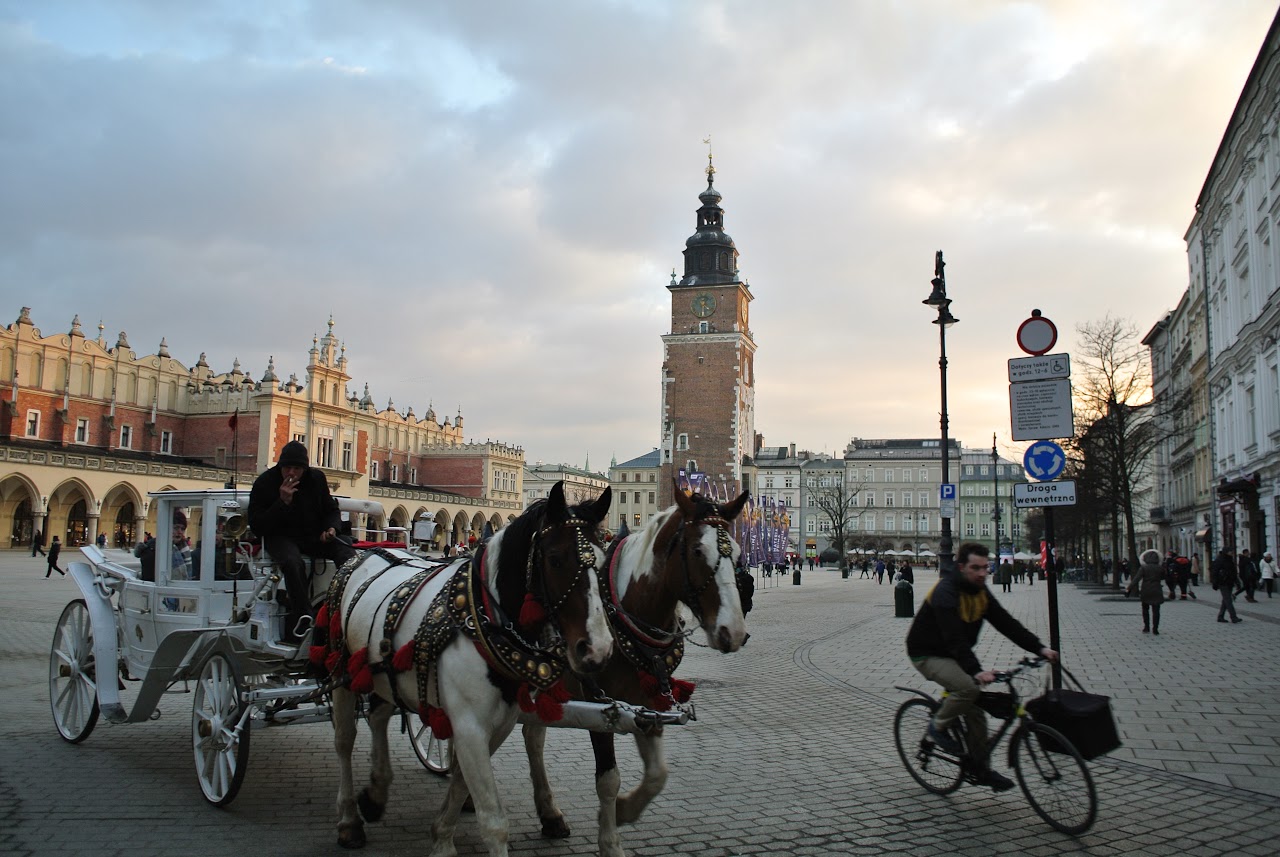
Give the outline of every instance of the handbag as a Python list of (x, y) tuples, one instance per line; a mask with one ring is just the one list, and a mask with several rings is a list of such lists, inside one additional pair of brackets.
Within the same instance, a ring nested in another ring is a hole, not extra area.
[[(1121, 745), (1110, 703), (1110, 697), (1086, 692), (1077, 678), (1063, 667), (1062, 671), (1078, 689), (1047, 689), (1043, 695), (1027, 702), (1026, 707), (1036, 722), (1046, 725), (1060, 733), (1072, 744), (1084, 759), (1090, 760), (1116, 749)], [(1052, 752), (1067, 752), (1059, 742), (1045, 736), (1041, 736), (1046, 749)]]

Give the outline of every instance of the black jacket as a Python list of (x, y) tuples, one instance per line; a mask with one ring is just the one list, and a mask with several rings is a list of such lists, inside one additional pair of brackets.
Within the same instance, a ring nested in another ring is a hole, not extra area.
[(286, 537), (301, 545), (318, 541), (321, 533), (331, 527), (338, 531), (342, 525), (337, 503), (331, 494), (323, 472), (314, 468), (306, 468), (291, 503), (287, 505), (280, 500), (279, 492), (284, 479), (280, 466), (276, 465), (260, 475), (252, 487), (248, 512), (248, 522), (254, 533), (263, 538)]
[(1212, 567), (1212, 577), (1211, 581), (1214, 589), (1233, 588), (1237, 581), (1237, 572), (1234, 560), (1224, 552), (1220, 552), (1213, 562)]
[(907, 651), (910, 658), (941, 657), (954, 659), (971, 676), (984, 671), (973, 650), (984, 620), (1023, 649), (1037, 653), (1044, 647), (1041, 641), (1008, 613), (985, 586), (974, 587), (961, 580), (958, 573), (942, 577), (927, 596), (914, 619), (906, 639)]

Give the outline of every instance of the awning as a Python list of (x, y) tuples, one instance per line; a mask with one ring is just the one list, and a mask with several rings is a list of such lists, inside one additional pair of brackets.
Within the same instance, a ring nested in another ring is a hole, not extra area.
[(1197, 531), (1195, 534), (1195, 542), (1202, 543), (1206, 542), (1209, 534), (1208, 528)]
[(1257, 492), (1259, 480), (1257, 473), (1247, 476), (1229, 480), (1224, 478), (1217, 486), (1217, 494), (1222, 495), (1232, 495)]

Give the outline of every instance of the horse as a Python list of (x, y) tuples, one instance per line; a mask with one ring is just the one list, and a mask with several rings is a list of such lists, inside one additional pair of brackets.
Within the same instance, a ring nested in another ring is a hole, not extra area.
[[(378, 821), (385, 811), (392, 774), (386, 723), (398, 708), (415, 710), (440, 738), (451, 738), (455, 772), (432, 831), (432, 857), (453, 857), (455, 824), (469, 789), (481, 834), (491, 857), (507, 856), (508, 823), (500, 804), (490, 758), (514, 728), (518, 707), (555, 720), (568, 696), (561, 681), (567, 671), (589, 676), (607, 663), (613, 647), (597, 579), (605, 557), (598, 532), (612, 499), (608, 487), (595, 501), (568, 506), (562, 482), (468, 557), (436, 565), (403, 551), (373, 550), (343, 568), (317, 618), (317, 644), (311, 648), (312, 662), (323, 661), (336, 684), (332, 692), (332, 717), (340, 769), (338, 843), (352, 849), (366, 844), (363, 821)], [(370, 782), (356, 798), (354, 794), (351, 757), (355, 739), (357, 696), (370, 694), (367, 718), (372, 735)]]
[[(670, 677), (682, 658), (684, 637), (677, 612), (681, 603), (688, 607), (705, 634), (709, 646), (722, 652), (736, 652), (747, 640), (744, 615), (750, 608), (754, 582), (749, 572), (737, 568), (740, 550), (728, 530), (748, 499), (747, 491), (724, 506), (698, 494), (688, 495), (677, 489), (675, 505), (656, 515), (644, 528), (612, 544), (601, 582), (616, 649), (605, 668), (589, 680), (607, 697), (661, 711), (688, 700), (694, 685)], [(621, 797), (613, 732), (590, 732), (596, 763), (596, 790), (599, 798), (598, 841), (600, 857), (624, 857), (618, 825), (634, 822), (666, 783), (668, 769), (663, 752), (662, 727), (634, 736), (645, 769), (640, 784)], [(525, 722), (522, 729), (543, 836), (565, 838), (571, 833), (552, 792), (545, 768), (544, 749), (547, 725)], [(578, 681), (575, 696), (590, 701), (594, 695)]]

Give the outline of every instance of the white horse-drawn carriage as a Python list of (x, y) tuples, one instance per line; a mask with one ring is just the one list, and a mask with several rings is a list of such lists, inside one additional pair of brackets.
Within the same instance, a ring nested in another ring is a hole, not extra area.
[[(339, 842), (352, 848), (364, 844), (363, 822), (382, 817), (391, 778), (385, 728), (394, 712), (417, 712), (423, 723), (408, 730), (420, 761), (437, 774), (458, 767), (433, 830), (439, 854), (449, 853), (456, 816), (469, 792), (492, 854), (505, 854), (505, 816), (497, 800), (488, 758), (520, 718), (525, 724), (538, 812), (547, 836), (568, 835), (542, 765), (544, 727), (550, 725), (591, 730), (599, 768), (609, 772), (612, 794), (601, 785), (601, 854), (622, 854), (615, 824), (634, 820), (666, 781), (660, 740), (663, 726), (687, 722), (692, 685), (672, 678), (687, 633), (675, 610), (683, 602), (714, 649), (734, 652), (745, 640), (743, 608), (749, 609), (750, 576), (734, 569), (739, 551), (728, 530), (747, 496), (725, 505), (685, 495), (620, 548), (606, 553), (600, 535), (610, 498), (608, 490), (596, 502), (568, 505), (560, 484), (471, 556), (444, 563), (407, 550), (380, 548), (363, 552), (340, 570), (324, 560), (312, 564), (311, 603), (318, 608), (315, 627), (284, 628), (280, 573), (247, 533), (248, 492), (232, 490), (153, 493), (160, 531), (151, 573), (128, 553), (85, 547), (89, 561), (69, 564), (82, 596), (67, 605), (57, 623), (50, 658), (50, 697), (54, 722), (63, 739), (76, 744), (89, 736), (101, 715), (110, 723), (133, 723), (158, 718), (157, 702), (175, 683), (194, 682), (191, 735), (197, 777), (205, 799), (219, 807), (233, 800), (245, 776), (250, 735), (256, 728), (333, 720), (341, 769)], [(646, 764), (645, 780), (634, 790), (619, 796), (611, 735), (635, 733)], [(369, 787), (355, 794), (350, 756), (356, 713), (365, 715), (375, 738)], [(199, 511), (191, 559), (166, 536), (177, 509)], [(343, 511), (382, 514), (378, 504), (338, 498)], [(122, 696), (126, 681), (139, 687)]]

